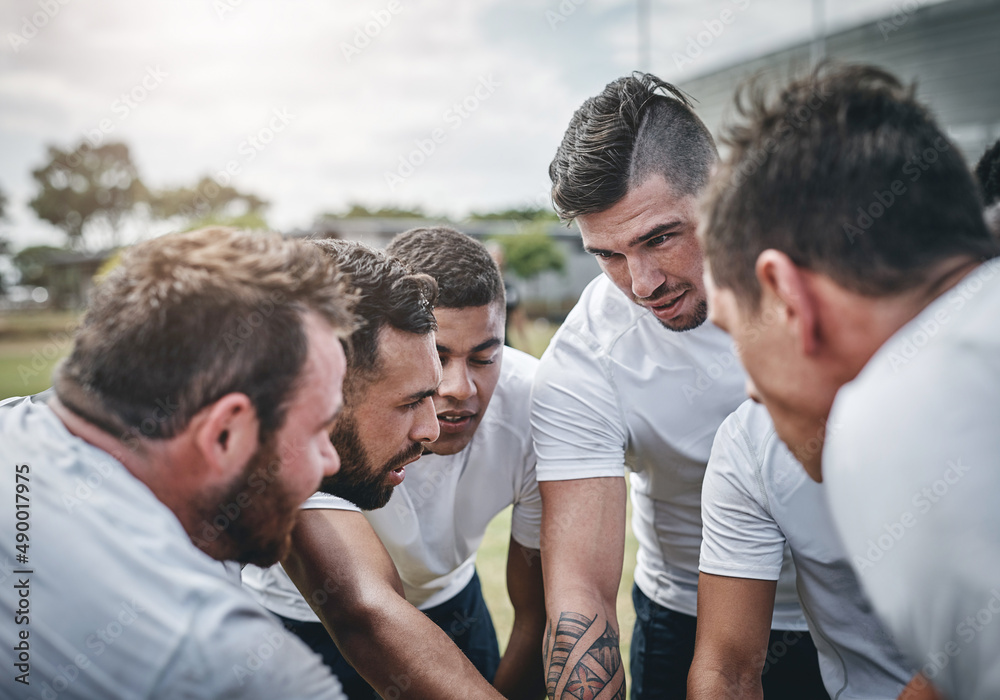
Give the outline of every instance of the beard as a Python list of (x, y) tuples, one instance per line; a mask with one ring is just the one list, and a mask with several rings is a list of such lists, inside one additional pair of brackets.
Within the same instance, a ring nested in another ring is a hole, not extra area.
[[(703, 298), (697, 301), (690, 315), (664, 321), (657, 318), (658, 322), (664, 327), (675, 332), (682, 332), (692, 330), (704, 324), (708, 316), (707, 300)], [(649, 301), (670, 297), (685, 291), (694, 291), (694, 287), (688, 284), (683, 284), (672, 287), (668, 287), (664, 284), (648, 297), (640, 298), (632, 294), (631, 299), (635, 304), (644, 307), (657, 305)]]
[(283, 465), (276, 448), (276, 434), (272, 434), (252, 455), (242, 473), (217, 497), (207, 498), (203, 510), (205, 518), (202, 522), (206, 526), (196, 544), (214, 558), (267, 567), (279, 561), (287, 552), (291, 542), (291, 533), (297, 518), (299, 504), (286, 489), (280, 475)]
[(366, 511), (374, 510), (384, 507), (391, 497), (394, 486), (387, 483), (389, 473), (410, 462), (424, 452), (422, 443), (413, 443), (380, 466), (375, 466), (359, 438), (356, 422), (348, 416), (341, 416), (331, 434), (331, 440), (341, 460), (341, 468), (337, 473), (324, 479), (319, 487), (320, 491), (343, 498)]

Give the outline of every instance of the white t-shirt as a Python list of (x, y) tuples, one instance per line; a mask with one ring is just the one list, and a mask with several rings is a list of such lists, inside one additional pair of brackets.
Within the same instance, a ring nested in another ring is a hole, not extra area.
[[(225, 568), (196, 548), (173, 513), (111, 455), (70, 434), (49, 407), (22, 397), (0, 403), (0, 461), (4, 466), (0, 489), (3, 536), (0, 540), (0, 613), (4, 638), (0, 648), (0, 696), (106, 700), (118, 698), (208, 699), (227, 698), (343, 698), (338, 682), (318, 657), (228, 578)], [(20, 503), (27, 504), (27, 547), (15, 549), (15, 496), (23, 484)], [(16, 681), (15, 655), (22, 640), (27, 641), (28, 686)]]
[(812, 481), (775, 432), (765, 407), (748, 400), (722, 424), (715, 440), (702, 491), (703, 538), (699, 569), (708, 574), (750, 579), (777, 580), (787, 545), (794, 559), (801, 601), (817, 651), (824, 684), (831, 697), (895, 700), (915, 672), (904, 659), (871, 610), (833, 528), (822, 485)]
[[(535, 458), (530, 436), (529, 407), (531, 386), (538, 360), (524, 353), (505, 346), (499, 382), (487, 410), (471, 442), (459, 453), (446, 456), (426, 454), (407, 470), (405, 482), (396, 487), (386, 507), (363, 513), (391, 556), (400, 575), (407, 600), (418, 608), (427, 609), (450, 600), (468, 584), (475, 572), (475, 557), (490, 520), (513, 503), (511, 535), (518, 543), (529, 548), (539, 549), (541, 502), (535, 477)], [(265, 571), (248, 565), (243, 572), (243, 583), (262, 605), (288, 618), (306, 621), (319, 620), (279, 564)], [(303, 508), (361, 511), (351, 502), (320, 492), (304, 503)]]
[[(663, 327), (651, 312), (633, 303), (602, 274), (590, 283), (543, 355), (533, 390), (532, 424), (540, 481), (624, 476), (626, 465), (631, 471), (632, 527), (639, 544), (634, 580), (643, 593), (660, 605), (688, 615), (696, 615), (698, 561), (701, 542), (701, 486), (712, 443), (719, 425), (745, 398), (745, 376), (733, 350), (730, 337), (710, 322), (690, 331), (676, 332)], [(806, 629), (800, 610), (786, 617), (784, 611), (797, 608), (793, 575), (783, 578), (774, 623), (778, 629)]]
[(875, 609), (907, 653), (949, 697), (975, 700), (1000, 697), (1000, 306), (1000, 260), (979, 266), (888, 340), (853, 381), (839, 391), (830, 416), (831, 427), (822, 459), (832, 515), (849, 557)]

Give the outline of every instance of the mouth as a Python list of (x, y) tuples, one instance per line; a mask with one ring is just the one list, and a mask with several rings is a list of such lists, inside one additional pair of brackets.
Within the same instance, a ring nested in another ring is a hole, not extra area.
[(388, 474), (388, 478), (390, 482), (393, 486), (397, 486), (402, 483), (405, 477), (405, 466), (401, 466), (398, 469), (390, 471)]
[(467, 429), (477, 414), (472, 411), (448, 411), (437, 415), (440, 429), (442, 433), (458, 433)]
[(411, 451), (401, 456), (399, 462), (400, 466), (387, 472), (387, 476), (388, 480), (392, 486), (396, 486), (402, 483), (405, 477), (405, 466), (418, 460), (423, 454), (423, 444), (415, 444)]
[(675, 297), (664, 302), (659, 300), (655, 303), (651, 304), (644, 304), (661, 320), (668, 320), (677, 315), (683, 302), (687, 295), (688, 290), (685, 290)]

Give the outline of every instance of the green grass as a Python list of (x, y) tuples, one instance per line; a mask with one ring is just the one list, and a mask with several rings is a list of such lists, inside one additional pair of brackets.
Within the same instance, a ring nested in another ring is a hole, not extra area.
[(55, 364), (69, 353), (71, 346), (71, 334), (78, 320), (77, 314), (62, 312), (45, 312), (34, 314), (11, 314), (0, 316), (0, 399), (37, 393), (49, 387), (51, 383), (51, 373)]

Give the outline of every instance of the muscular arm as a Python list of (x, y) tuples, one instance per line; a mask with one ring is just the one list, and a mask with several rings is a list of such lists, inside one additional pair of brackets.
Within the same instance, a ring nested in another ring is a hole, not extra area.
[(620, 652), (616, 604), (624, 557), (625, 480), (619, 476), (539, 483), (543, 506), (541, 539), (547, 621), (543, 651), (548, 695), (556, 700), (569, 700), (584, 697), (606, 700), (625, 700), (625, 681)]
[(688, 677), (688, 696), (691, 700), (727, 698), (746, 698), (759, 700), (763, 698), (761, 675), (766, 656), (775, 596), (776, 582), (772, 581), (727, 577), (700, 573), (698, 586), (697, 629), (694, 657)]
[(526, 700), (542, 698), (545, 693), (541, 648), (546, 619), (541, 559), (539, 551), (522, 546), (511, 537), (508, 553), (506, 577), (508, 593), (514, 610), (514, 623), (506, 650), (497, 671), (494, 684), (498, 691), (511, 700)]
[[(307, 600), (316, 607), (317, 614), (345, 657), (383, 697), (393, 688), (406, 697), (457, 700), (468, 698), (500, 699), (499, 695), (438, 626), (404, 599), (397, 571), (382, 544), (361, 513), (335, 510), (302, 510), (293, 533), (293, 546), (282, 565)], [(313, 591), (327, 591), (327, 596), (312, 596)], [(327, 601), (323, 605), (315, 606), (316, 599)]]

